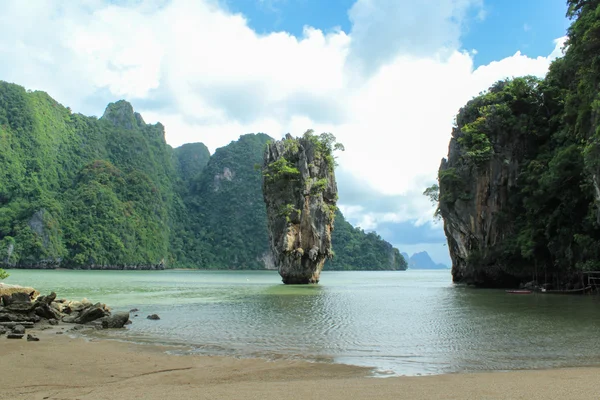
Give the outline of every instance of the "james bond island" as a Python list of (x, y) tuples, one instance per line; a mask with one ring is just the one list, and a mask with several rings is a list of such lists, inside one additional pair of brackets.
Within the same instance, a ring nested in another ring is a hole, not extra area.
[(276, 266), (285, 284), (301, 284), (318, 283), (320, 274), (326, 259), (333, 257), (331, 234), (333, 229), (338, 195), (334, 171), (335, 162), (332, 154), (334, 150), (343, 150), (343, 146), (335, 141), (335, 137), (330, 134), (315, 135), (309, 130), (300, 138), (294, 138), (289, 134), (282, 140), (269, 143), (264, 153), (263, 180), (263, 192), (266, 205), (270, 246)]

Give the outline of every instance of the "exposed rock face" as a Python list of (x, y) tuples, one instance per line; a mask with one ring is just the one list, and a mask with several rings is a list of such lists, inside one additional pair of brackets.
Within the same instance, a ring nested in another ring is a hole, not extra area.
[(31, 297), (37, 297), (40, 293), (35, 289), (31, 287), (25, 287), (16, 285), (12, 285), (0, 282), (0, 297), (6, 295), (11, 295), (14, 293), (24, 293)]
[(270, 246), (275, 263), (284, 283), (289, 284), (299, 284), (318, 283), (321, 270), (326, 259), (332, 257), (331, 235), (336, 207), (337, 191), (331, 147), (324, 144), (315, 136), (307, 134), (302, 138), (293, 138), (288, 134), (285, 139), (268, 144), (264, 156), (263, 179), (263, 193), (267, 211)]
[(444, 221), (444, 228), (452, 261), (452, 274), (454, 282), (472, 284), (482, 286), (512, 286), (532, 276), (529, 270), (512, 270), (510, 263), (504, 263), (498, 256), (501, 251), (500, 247), (513, 233), (513, 224), (507, 212), (512, 191), (516, 187), (522, 159), (527, 150), (527, 144), (509, 131), (497, 131), (489, 137), (492, 149), (486, 158), (476, 163), (469, 161), (468, 148), (460, 143), (460, 139), (464, 134), (460, 128), (455, 128), (449, 146), (448, 160), (443, 159), (439, 170), (440, 202), (440, 211)]
[(129, 312), (118, 312), (108, 317), (102, 321), (102, 327), (106, 329), (115, 329), (122, 328), (126, 325), (129, 320), (130, 316)]

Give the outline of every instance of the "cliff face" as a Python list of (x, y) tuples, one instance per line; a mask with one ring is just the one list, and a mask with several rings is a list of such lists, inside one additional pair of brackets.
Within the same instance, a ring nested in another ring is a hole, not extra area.
[[(266, 212), (263, 199), (261, 173), (254, 166), (262, 163), (266, 144), (271, 138), (264, 134), (247, 134), (210, 154), (203, 143), (192, 143), (173, 149), (165, 143), (165, 130), (161, 124), (147, 124), (128, 102), (120, 101), (109, 104), (101, 119), (75, 114), (43, 92), (29, 92), (19, 86), (0, 81), (0, 267), (50, 269), (58, 267), (85, 269), (159, 269), (177, 266), (213, 269), (252, 269), (277, 268), (269, 247)], [(329, 266), (333, 269), (400, 269), (393, 254), (398, 251), (375, 234), (354, 229), (338, 211), (338, 256)]]
[(498, 262), (495, 256), (499, 251), (497, 247), (512, 231), (512, 224), (510, 220), (502, 220), (502, 214), (508, 207), (510, 189), (515, 186), (519, 170), (519, 161), (516, 152), (520, 144), (509, 140), (508, 136), (501, 133), (493, 139), (494, 145), (494, 153), (489, 160), (477, 167), (465, 163), (463, 157), (467, 150), (457, 142), (463, 134), (457, 127), (450, 142), (448, 159), (443, 160), (440, 167), (440, 210), (444, 220), (444, 229), (448, 242), (449, 250), (452, 261), (452, 273), (454, 282), (461, 282), (486, 285), (492, 282), (501, 282), (512, 279), (505, 271), (506, 266)]
[(189, 210), (186, 225), (190, 230), (190, 238), (185, 239), (186, 256), (199, 254), (193, 258), (189, 257), (191, 265), (207, 268), (230, 269), (263, 269), (272, 265), (268, 250), (268, 237), (266, 223), (266, 215), (261, 188), (262, 182), (261, 174), (254, 166), (262, 164), (264, 150), (267, 142), (271, 139), (267, 134), (243, 134), (238, 140), (216, 150), (198, 178), (187, 181), (189, 187), (188, 194), (184, 199)]
[(264, 156), (263, 179), (263, 193), (267, 211), (267, 221), (271, 249), (276, 265), (284, 283), (289, 284), (318, 283), (320, 274), (326, 259), (332, 257), (331, 235), (335, 216), (337, 196), (337, 188), (335, 179), (331, 143), (328, 144), (312, 134), (308, 133), (301, 138), (293, 138), (288, 134), (284, 140), (268, 144)]
[(169, 243), (173, 221), (170, 217), (173, 200), (173, 177), (175, 173), (171, 162), (172, 150), (164, 141), (164, 127), (159, 124), (146, 124), (129, 103), (122, 101), (109, 104), (101, 119), (73, 113), (42, 92), (28, 92), (16, 85), (0, 82), (0, 172), (0, 265), (13, 268), (52, 268), (59, 267), (124, 269), (162, 268), (169, 258)]
[[(514, 116), (514, 105), (525, 100), (517, 98), (507, 102), (508, 95), (518, 90), (529, 90), (523, 96), (527, 99), (534, 97), (535, 80), (524, 79), (513, 82), (501, 82), (492, 87), (488, 93), (469, 102), (459, 113), (449, 146), (448, 158), (442, 161), (439, 171), (439, 205), (452, 261), (453, 281), (484, 286), (511, 286), (532, 277), (530, 268), (517, 267), (512, 259), (504, 257), (509, 244), (516, 232), (515, 225), (519, 207), (515, 207), (514, 201), (518, 194), (520, 174), (523, 162), (536, 148), (530, 132), (535, 128), (533, 119), (527, 121), (522, 115), (532, 110), (525, 109)], [(524, 119), (524, 124), (509, 124), (509, 116)]]
[(447, 160), (443, 161), (439, 173), (439, 194), (433, 187), (426, 190), (427, 195), (437, 194), (453, 261), (453, 276), (455, 281), (487, 286), (508, 286), (531, 281), (558, 289), (581, 288), (588, 283), (586, 273), (600, 270), (600, 111), (598, 98), (600, 35), (600, 3), (596, 1), (569, 0), (568, 17), (572, 20), (563, 56), (554, 61), (544, 79), (526, 77), (498, 82), (487, 91), (469, 102), (458, 114)]

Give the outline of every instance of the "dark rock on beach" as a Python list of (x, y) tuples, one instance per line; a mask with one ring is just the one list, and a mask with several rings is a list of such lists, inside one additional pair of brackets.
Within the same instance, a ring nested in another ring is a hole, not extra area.
[(19, 324), (19, 325), (14, 326), (12, 329), (12, 333), (17, 334), (24, 334), (26, 330), (24, 326)]
[(129, 320), (129, 316), (130, 316), (129, 312), (118, 312), (114, 314), (105, 318), (102, 322), (102, 327), (106, 329), (115, 329), (122, 328), (126, 325)]
[(24, 335), (24, 334), (9, 333), (7, 336), (7, 339), (22, 339)]
[[(35, 324), (41, 322), (48, 325), (42, 325), (39, 329), (49, 329), (50, 325), (55, 326), (61, 323), (76, 324), (71, 330), (79, 330), (84, 325), (101, 329), (123, 328), (130, 320), (130, 312), (119, 312), (112, 314), (110, 308), (102, 303), (92, 303), (86, 299), (79, 301), (71, 301), (63, 299), (57, 299), (57, 295), (53, 292), (48, 295), (39, 295), (39, 292), (32, 288), (27, 288), (11, 285), (0, 284), (0, 334), (5, 334), (10, 328), (9, 338), (22, 338), (26, 329), (34, 328)], [(38, 341), (35, 337), (31, 335), (30, 341)]]
[(105, 317), (109, 315), (109, 311), (105, 308), (106, 306), (102, 304), (98, 303), (93, 306), (87, 308), (83, 310), (80, 314), (73, 322), (80, 324), (84, 324), (92, 322)]

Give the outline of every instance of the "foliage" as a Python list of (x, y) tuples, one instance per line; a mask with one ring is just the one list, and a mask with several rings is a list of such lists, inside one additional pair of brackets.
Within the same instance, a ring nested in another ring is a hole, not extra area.
[(311, 189), (312, 193), (315, 194), (323, 192), (327, 186), (328, 182), (326, 178), (322, 178), (314, 182)]
[[(462, 189), (457, 192), (457, 187), (469, 187), (469, 166), (486, 167), (502, 162), (514, 169), (517, 175), (516, 184), (506, 186), (507, 205), (495, 215), (494, 223), (502, 225), (503, 237), (485, 259), (478, 259), (477, 263), (505, 264), (512, 275), (533, 269), (533, 273), (557, 283), (564, 283), (582, 271), (600, 268), (600, 160), (600, 0), (568, 0), (567, 16), (573, 20), (569, 29), (565, 56), (554, 61), (545, 79), (526, 77), (497, 82), (486, 92), (468, 102), (457, 115), (454, 136), (462, 160), (449, 167), (441, 168), (439, 175), (440, 190), (438, 199), (443, 212), (445, 202), (449, 208), (459, 199)], [(515, 144), (507, 152), (513, 159), (494, 151), (492, 144), (498, 141)], [(435, 189), (424, 192), (434, 200)], [(477, 252), (475, 258), (485, 257)]]
[(487, 134), (485, 133), (486, 117), (482, 116), (477, 118), (476, 120), (463, 126), (462, 131), (463, 135), (458, 138), (458, 143), (466, 149), (465, 156), (468, 160), (478, 165), (490, 159), (493, 153), (493, 149)]
[(284, 217), (285, 217), (287, 222), (290, 222), (290, 218), (292, 214), (296, 213), (298, 215), (300, 214), (300, 210), (296, 209), (293, 204), (286, 204), (281, 207), (279, 214)]
[(336, 141), (336, 137), (330, 133), (321, 133), (319, 136), (315, 135), (313, 130), (309, 129), (304, 133), (303, 138), (313, 143), (320, 154), (326, 161), (330, 171), (333, 171), (335, 166), (337, 166), (337, 163), (333, 154), (334, 151), (345, 151), (344, 145)]
[[(253, 165), (262, 164), (265, 145), (271, 138), (264, 134), (249, 134), (209, 155), (207, 148), (199, 142), (173, 149), (165, 143), (163, 126), (146, 124), (127, 102), (121, 101), (109, 105), (101, 119), (73, 113), (42, 92), (29, 92), (17, 85), (0, 82), (0, 267), (54, 265), (87, 269), (94, 266), (155, 265), (225, 269), (263, 268), (262, 256), (269, 251), (261, 173)], [(373, 233), (352, 232), (353, 242), (363, 249), (360, 254), (372, 254), (370, 261), (347, 256), (343, 239), (336, 252), (347, 269), (359, 263), (365, 268), (392, 269), (389, 257), (396, 250)], [(332, 135), (324, 134), (310, 139), (318, 141), (320, 150), (333, 167), (333, 151), (344, 149)], [(274, 166), (274, 173), (294, 178), (300, 171), (284, 162)], [(317, 181), (315, 185), (318, 190), (324, 183)], [(340, 223), (342, 235), (346, 221)], [(337, 212), (335, 205), (328, 211)]]
[(441, 211), (439, 205), (439, 185), (437, 184), (433, 184), (433, 185), (429, 187), (424, 190), (423, 195), (427, 196), (430, 200), (432, 204), (436, 206), (436, 208), (434, 214), (434, 218), (439, 219), (441, 219)]
[(171, 161), (171, 149), (164, 141), (164, 131), (162, 125), (146, 125), (126, 101), (110, 104), (101, 120), (74, 114), (42, 92), (28, 92), (16, 85), (0, 82), (0, 202), (0, 248), (10, 248), (10, 255), (0, 260), (5, 265), (61, 264), (67, 266), (82, 266), (92, 264), (157, 264), (169, 256), (168, 245), (172, 222), (169, 217), (173, 196), (172, 182), (175, 173)]
[(268, 165), (262, 175), (267, 179), (271, 181), (290, 180), (294, 180), (300, 175), (300, 171), (295, 167), (288, 160), (282, 157)]
[(440, 170), (438, 178), (440, 185), (446, 189), (438, 193), (438, 201), (441, 203), (445, 203), (451, 205), (460, 198), (467, 199), (463, 189), (464, 184), (455, 167)]
[[(254, 169), (255, 164), (262, 164), (264, 148), (271, 138), (264, 134), (247, 134), (226, 146), (216, 150), (201, 175), (191, 182), (189, 195), (183, 199), (188, 211), (186, 227), (180, 238), (183, 248), (183, 265), (203, 268), (220, 269), (257, 269), (264, 268), (260, 258), (269, 250), (265, 206), (263, 201), (261, 172)], [(225, 168), (233, 175), (229, 178), (225, 178)]]
[(0, 280), (3, 280), (9, 277), (9, 274), (4, 271), (4, 270), (0, 268)]
[(324, 270), (406, 270), (408, 266), (406, 260), (400, 255), (399, 251), (386, 241), (382, 240), (380, 236), (373, 232), (366, 233), (362, 229), (354, 227), (347, 221), (339, 210), (335, 212), (335, 228), (332, 234), (332, 245), (335, 251), (335, 257), (325, 262)]

